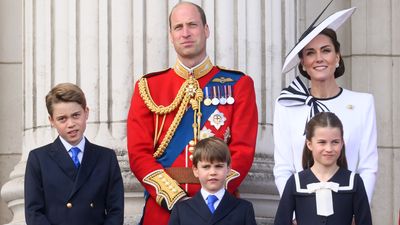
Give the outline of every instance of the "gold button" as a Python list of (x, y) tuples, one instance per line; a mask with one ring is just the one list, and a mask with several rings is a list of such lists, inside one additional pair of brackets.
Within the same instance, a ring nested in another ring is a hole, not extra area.
[(195, 144), (194, 140), (190, 140), (192, 141), (189, 141), (189, 146), (195, 146), (196, 142)]
[(93, 208), (94, 208), (94, 203), (90, 203), (90, 207)]
[(188, 148), (189, 152), (193, 153), (195, 149), (194, 147), (190, 147)]
[(72, 208), (72, 203), (69, 202), (66, 204), (67, 208)]

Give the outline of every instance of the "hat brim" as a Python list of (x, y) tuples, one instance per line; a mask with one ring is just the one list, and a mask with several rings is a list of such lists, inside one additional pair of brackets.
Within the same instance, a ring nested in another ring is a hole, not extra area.
[(292, 69), (298, 64), (300, 60), (297, 54), (323, 30), (326, 28), (330, 28), (336, 31), (355, 11), (356, 7), (353, 7), (348, 9), (342, 10), (335, 13), (328, 17), (317, 26), (307, 35), (301, 40), (300, 40), (287, 56), (285, 60), (284, 64), (282, 68), (282, 74), (286, 73)]

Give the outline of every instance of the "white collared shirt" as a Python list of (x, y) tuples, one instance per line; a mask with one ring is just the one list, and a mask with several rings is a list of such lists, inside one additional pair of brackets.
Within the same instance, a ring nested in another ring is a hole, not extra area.
[(225, 188), (220, 189), (220, 190), (215, 193), (210, 193), (205, 190), (202, 187), (200, 191), (205, 202), (207, 205), (207, 199), (209, 195), (214, 195), (219, 199), (214, 203), (214, 207), (216, 210), (218, 206), (222, 199), (224, 195), (226, 190), (225, 189)]
[(73, 146), (70, 144), (64, 139), (60, 136), (59, 136), (62, 143), (66, 150), (70, 156), (71, 157), (72, 157), (72, 153), (69, 150), (73, 147), (77, 147), (81, 150), (78, 154), (78, 159), (80, 163), (82, 162), (83, 152), (84, 154), (85, 141), (85, 137), (83, 136), (81, 141), (80, 141), (78, 145), (74, 146)]

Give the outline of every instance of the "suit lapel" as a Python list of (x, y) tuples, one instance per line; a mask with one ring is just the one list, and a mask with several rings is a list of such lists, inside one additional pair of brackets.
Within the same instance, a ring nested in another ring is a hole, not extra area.
[(87, 180), (96, 165), (99, 155), (97, 150), (96, 152), (95, 146), (92, 144), (86, 139), (85, 149), (84, 152), (81, 165), (79, 169), (78, 175), (73, 188), (71, 192), (70, 197), (71, 198)]
[(49, 152), (51, 158), (58, 164), (61, 169), (71, 180), (75, 180), (75, 178), (77, 175), (78, 171), (75, 167), (73, 162), (67, 151), (61, 141), (58, 137), (53, 143)]
[(212, 215), (206, 204), (200, 191), (190, 200), (193, 201), (193, 204), (189, 204), (190, 208), (191, 206), (193, 210), (194, 211), (204, 220), (202, 221), (208, 222), (212, 216)]
[(235, 209), (239, 202), (236, 198), (228, 193), (228, 191), (225, 191), (225, 193), (220, 203), (214, 213), (209, 224), (211, 225), (216, 223), (222, 219), (227, 215), (234, 209)]

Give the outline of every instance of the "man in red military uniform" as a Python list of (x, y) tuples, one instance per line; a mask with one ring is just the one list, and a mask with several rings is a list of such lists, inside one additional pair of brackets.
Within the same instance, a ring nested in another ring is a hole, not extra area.
[(254, 156), (258, 122), (253, 81), (250, 77), (240, 72), (224, 70), (212, 64), (206, 53), (206, 41), (209, 36), (209, 31), (204, 12), (199, 6), (188, 2), (180, 2), (172, 10), (169, 18), (170, 28), (170, 39), (177, 53), (178, 58), (174, 68), (146, 75), (139, 80), (136, 84), (127, 121), (127, 133), (129, 157), (131, 170), (144, 187), (146, 191), (145, 196), (146, 201), (141, 224), (149, 225), (158, 224), (167, 224), (170, 212), (175, 203), (193, 195), (200, 190), (200, 185), (197, 179), (193, 176), (191, 168), (192, 164), (191, 157), (197, 140), (212, 136), (221, 137), (229, 146), (232, 157), (231, 172), (226, 181), (226, 187), (229, 192), (234, 193), (247, 174), (251, 167)]

